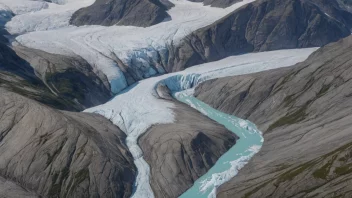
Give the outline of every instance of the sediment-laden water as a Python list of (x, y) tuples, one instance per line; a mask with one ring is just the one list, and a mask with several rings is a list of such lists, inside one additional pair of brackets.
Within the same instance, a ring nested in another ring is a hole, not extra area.
[(222, 156), (219, 159), (213, 167), (204, 175), (195, 182), (193, 186), (180, 197), (183, 198), (195, 198), (216, 197), (216, 188), (229, 180), (237, 174), (239, 169), (240, 169), (247, 163), (250, 158), (260, 150), (264, 140), (261, 133), (253, 123), (221, 112), (200, 101), (191, 95), (184, 92), (179, 92), (174, 94), (174, 97), (180, 101), (187, 104), (196, 109), (213, 120), (221, 124), (234, 133), (240, 138), (232, 148)]

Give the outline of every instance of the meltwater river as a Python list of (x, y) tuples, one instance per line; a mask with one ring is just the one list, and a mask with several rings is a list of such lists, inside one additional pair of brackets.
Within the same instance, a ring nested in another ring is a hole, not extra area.
[(232, 148), (219, 158), (215, 165), (204, 175), (198, 179), (190, 189), (180, 196), (182, 198), (209, 198), (216, 197), (216, 188), (222, 184), (228, 181), (237, 174), (239, 169), (240, 169), (247, 163), (250, 158), (260, 150), (264, 140), (261, 133), (253, 123), (221, 112), (200, 101), (186, 92), (179, 92), (174, 94), (174, 97), (178, 100), (189, 105), (215, 121), (223, 125), (232, 132), (236, 134), (240, 138)]

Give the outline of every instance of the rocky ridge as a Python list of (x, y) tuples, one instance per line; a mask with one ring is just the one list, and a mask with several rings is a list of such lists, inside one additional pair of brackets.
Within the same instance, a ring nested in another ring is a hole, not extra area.
[[(0, 194), (9, 194), (10, 198), (20, 192), (31, 195), (49, 197), (129, 197), (132, 192), (132, 186), (135, 179), (136, 172), (132, 157), (125, 144), (126, 135), (108, 120), (99, 115), (94, 114), (66, 112), (56, 110), (19, 95), (0, 88), (0, 114), (1, 118), (0, 133), (0, 147), (2, 151), (0, 155), (0, 175), (1, 183), (5, 182), (9, 187), (0, 188)], [(17, 187), (13, 187), (12, 182), (16, 183)]]
[(188, 1), (197, 2), (203, 2), (203, 4), (207, 6), (208, 5), (215, 7), (225, 8), (234, 4), (243, 0), (190, 0)]
[(180, 44), (169, 49), (169, 60), (165, 70), (170, 71), (178, 71), (194, 65), (217, 60), (224, 58), (228, 56), (251, 52), (266, 51), (285, 49), (312, 47), (319, 47), (338, 40), (350, 35), (350, 30), (352, 17), (351, 13), (345, 10), (334, 0), (327, 3), (320, 0), (260, 0), (246, 5), (236, 10), (222, 19), (209, 26), (200, 29), (192, 33), (184, 39)]
[(195, 94), (197, 98), (202, 100), (219, 110), (254, 122), (264, 134), (265, 142), (260, 152), (229, 182), (218, 188), (218, 197), (271, 197), (351, 197), (351, 188), (348, 184), (352, 176), (351, 171), (351, 141), (350, 135), (351, 127), (351, 114), (352, 108), (349, 98), (351, 94), (351, 63), (352, 36), (334, 43), (330, 44), (313, 53), (307, 60), (292, 67), (234, 77), (230, 77), (208, 81), (197, 87)]
[(55, 54), (46, 53), (46, 52), (21, 46), (15, 46), (14, 49), (18, 56), (29, 63), (34, 69), (36, 74), (50, 90), (54, 94), (58, 96), (74, 102), (81, 110), (104, 103), (109, 100), (112, 96), (109, 83), (105, 75), (98, 71), (94, 71), (92, 67), (83, 59), (79, 57), (72, 57)]
[(180, 195), (193, 185), (195, 181), (209, 170), (223, 154), (235, 144), (238, 137), (223, 126), (210, 119), (186, 105), (172, 99), (168, 94), (168, 89), (159, 87), (159, 94), (168, 100), (172, 100), (175, 106), (173, 110), (176, 116), (176, 121), (171, 124), (162, 124), (152, 126), (144, 135), (140, 137), (138, 142), (144, 154), (144, 158), (151, 167), (151, 179), (150, 181), (155, 197), (176, 197)]
[(78, 26), (87, 25), (101, 25), (105, 26), (120, 25), (128, 25), (144, 27), (150, 26), (161, 22), (169, 17), (167, 10), (174, 5), (167, 0), (160, 1), (158, 0), (96, 0), (92, 5), (85, 8), (80, 9), (74, 13), (70, 20), (70, 24)]

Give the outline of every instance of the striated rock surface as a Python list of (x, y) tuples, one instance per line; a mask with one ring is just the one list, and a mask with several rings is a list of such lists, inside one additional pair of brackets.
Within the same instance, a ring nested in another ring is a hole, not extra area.
[(59, 109), (75, 111), (79, 111), (89, 107), (101, 104), (109, 100), (112, 96), (109, 84), (105, 75), (98, 71), (94, 71), (92, 67), (83, 59), (79, 57), (71, 57), (60, 55), (47, 53), (42, 51), (21, 46), (10, 46), (6, 37), (7, 33), (3, 26), (2, 20), (5, 22), (11, 19), (13, 13), (4, 13), (0, 10), (0, 87), (41, 102), (48, 105)]
[(158, 1), (160, 0), (96, 0), (92, 5), (85, 8), (82, 8), (74, 13), (70, 20), (70, 24), (78, 26), (87, 25), (101, 25), (105, 26), (120, 25), (128, 25), (145, 27), (153, 25), (161, 22), (170, 16), (167, 13), (168, 8), (172, 7), (174, 5), (167, 0)]
[(81, 110), (83, 105), (78, 105), (75, 101), (71, 101), (66, 98), (59, 97), (53, 93), (47, 87), (35, 74), (35, 72), (28, 62), (19, 57), (14, 50), (7, 45), (7, 40), (4, 36), (0, 34), (0, 54), (0, 87), (19, 94), (36, 100), (53, 107), (61, 109), (70, 110)]
[(82, 109), (94, 106), (107, 102), (112, 96), (109, 83), (105, 75), (97, 71), (93, 71), (93, 68), (83, 59), (79, 57), (72, 57), (55, 54), (51, 54), (43, 51), (20, 46), (15, 46), (14, 49), (19, 57), (20, 57), (27, 61), (34, 69), (38, 76), (51, 91), (53, 93), (59, 97), (72, 101)]
[(352, 178), (352, 140), (351, 136), (352, 124), (352, 106), (350, 98), (352, 91), (351, 75), (352, 65), (352, 36), (334, 43), (330, 44), (313, 53), (307, 60), (292, 67), (234, 77), (230, 77), (208, 81), (201, 84), (196, 90), (195, 95), (200, 99), (221, 111), (249, 120), (257, 124), (260, 130), (264, 132), (265, 141), (261, 151), (229, 182), (218, 188), (218, 197), (318, 197), (350, 197), (352, 188), (349, 182)]
[(200, 29), (192, 33), (187, 37), (177, 46), (170, 50), (169, 64), (167, 70), (170, 71), (177, 71), (201, 63), (218, 60), (227, 56), (251, 52), (310, 47), (322, 46), (350, 35), (350, 31), (352, 14), (347, 11), (343, 8), (334, 0), (326, 2), (322, 0), (261, 0), (243, 6), (227, 16), (211, 25)]
[(0, 194), (16, 195), (24, 194), (20, 197), (31, 197), (32, 195), (46, 197), (129, 197), (132, 192), (132, 186), (135, 178), (136, 172), (132, 157), (125, 144), (126, 135), (109, 121), (99, 115), (94, 114), (66, 112), (55, 110), (19, 95), (0, 88), (0, 115), (1, 119), (0, 132), (0, 183), (6, 183), (0, 189)]
[(14, 198), (38, 198), (38, 196), (36, 193), (28, 191), (23, 188), (15, 183), (0, 177), (0, 193), (1, 193), (0, 197), (3, 198), (9, 198), (7, 197)]
[[(156, 197), (176, 197), (180, 195), (193, 185), (196, 180), (204, 174), (216, 163), (217, 159), (235, 144), (238, 137), (222, 126), (203, 115), (197, 111), (184, 104), (175, 101), (175, 108), (173, 109), (176, 115), (176, 121), (171, 124), (162, 124), (153, 126), (138, 140), (144, 154), (144, 158), (150, 166), (151, 170), (151, 178), (150, 182), (153, 190)], [(166, 90), (159, 86), (159, 93)], [(164, 96), (169, 99), (165, 92)]]

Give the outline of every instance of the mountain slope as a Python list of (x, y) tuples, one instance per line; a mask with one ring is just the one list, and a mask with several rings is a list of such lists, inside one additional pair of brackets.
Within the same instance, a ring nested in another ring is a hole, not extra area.
[(90, 64), (80, 57), (74, 56), (68, 56), (53, 54), (31, 48), (24, 47), (19, 45), (11, 46), (6, 36), (10, 36), (3, 25), (15, 15), (9, 11), (0, 8), (0, 86), (18, 94), (31, 98), (53, 107), (66, 110), (77, 111), (106, 102), (112, 97), (109, 84), (105, 76), (98, 71), (94, 71)]
[(79, 57), (72, 57), (61, 55), (48, 53), (38, 50), (15, 45), (14, 49), (18, 56), (27, 61), (34, 69), (37, 75), (43, 82), (54, 94), (58, 96), (74, 102), (80, 109), (84, 109), (104, 103), (109, 100), (112, 96), (110, 89), (110, 86), (105, 76), (98, 71), (93, 71), (93, 68), (83, 59)]
[(66, 100), (65, 98), (61, 98), (52, 93), (42, 82), (38, 77), (36, 77), (34, 69), (24, 60), (19, 57), (14, 50), (10, 48), (7, 44), (7, 39), (1, 35), (0, 36), (3, 38), (0, 42), (0, 87), (2, 87), (13, 92), (23, 95), (41, 102), (48, 105), (61, 109), (79, 110), (81, 108), (72, 101)]
[(70, 20), (70, 24), (78, 26), (87, 25), (102, 25), (106, 26), (119, 25), (128, 25), (144, 27), (150, 26), (161, 22), (170, 16), (166, 13), (166, 10), (173, 5), (167, 0), (161, 2), (158, 0), (97, 0), (91, 5), (85, 8), (81, 8), (73, 14)]
[[(238, 2), (231, 6), (223, 9), (205, 6), (201, 3), (194, 3), (187, 0), (181, 0), (177, 1), (171, 0), (174, 5), (168, 12), (172, 19), (146, 28), (127, 26), (98, 26), (88, 25), (80, 27), (71, 26), (66, 28), (57, 27), (53, 28), (51, 23), (45, 22), (41, 23), (41, 11), (31, 14), (15, 16), (17, 20), (13, 20), (7, 24), (10, 30), (21, 29), (12, 33), (24, 32), (21, 20), (35, 16), (36, 23), (27, 28), (32, 32), (21, 35), (15, 38), (21, 45), (52, 53), (68, 56), (82, 57), (96, 70), (103, 72), (107, 77), (113, 93), (117, 93), (135, 82), (153, 76), (180, 70), (192, 66), (206, 62), (217, 60), (231, 55), (257, 51), (265, 51), (279, 49), (321, 46), (349, 35), (351, 14), (342, 6), (334, 0), (327, 2), (320, 0), (262, 0), (258, 1), (246, 0)], [(132, 18), (141, 21), (137, 11), (140, 7), (133, 7)], [(54, 18), (54, 15), (47, 16), (49, 11), (55, 13), (55, 9), (48, 8), (45, 16)], [(31, 26), (38, 27), (38, 32)], [(88, 14), (97, 13), (92, 11)]]
[[(170, 51), (168, 71), (177, 71), (190, 66), (207, 62), (221, 59), (227, 56), (251, 52), (310, 47), (319, 47), (347, 36), (350, 35), (350, 22), (352, 19), (352, 14), (346, 11), (341, 8), (337, 9), (338, 4), (333, 0), (337, 5), (330, 3), (316, 3), (322, 0), (261, 0), (246, 5), (213, 24), (195, 31), (185, 38), (181, 44)], [(331, 12), (332, 16), (324, 13), (328, 11)]]
[(350, 197), (351, 187), (347, 182), (352, 176), (350, 169), (352, 160), (350, 153), (352, 140), (350, 133), (352, 126), (351, 119), (352, 107), (350, 99), (352, 87), (351, 80), (351, 62), (352, 36), (335, 43), (329, 44), (311, 55), (307, 60), (290, 68), (279, 69), (260, 73), (219, 79), (206, 82), (197, 87), (195, 95), (200, 99), (220, 110), (254, 122), (264, 134), (265, 141), (261, 151), (229, 182), (219, 188), (218, 197), (231, 197), (235, 195), (239, 197), (309, 197), (313, 196), (324, 197)]
[(203, 2), (204, 5), (212, 5), (210, 6), (216, 7), (225, 8), (234, 4), (243, 0), (190, 0), (188, 1), (197, 2)]
[[(93, 114), (64, 112), (55, 110), (19, 95), (12, 93), (0, 88), (0, 114), (1, 118), (0, 133), (0, 147), (2, 151), (0, 155), (0, 176), (10, 182), (15, 182), (24, 188), (44, 197), (118, 197), (127, 197), (131, 195), (136, 172), (132, 157), (125, 144), (126, 135), (109, 121), (101, 116)], [(15, 193), (19, 190), (15, 190), (9, 193)], [(7, 188), (0, 189), (6, 192)]]
[(175, 106), (173, 109), (176, 115), (176, 122), (169, 124), (162, 124), (153, 126), (147, 130), (145, 134), (139, 138), (139, 143), (144, 154), (144, 158), (151, 167), (151, 184), (155, 197), (175, 197), (179, 196), (194, 184), (194, 182), (208, 171), (225, 152), (235, 144), (238, 137), (222, 126), (184, 104), (174, 101)]

